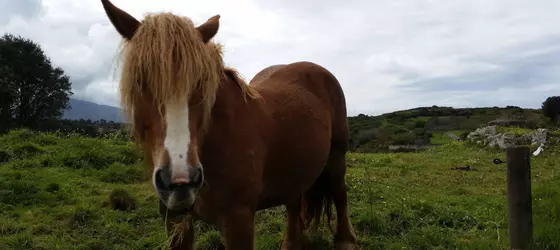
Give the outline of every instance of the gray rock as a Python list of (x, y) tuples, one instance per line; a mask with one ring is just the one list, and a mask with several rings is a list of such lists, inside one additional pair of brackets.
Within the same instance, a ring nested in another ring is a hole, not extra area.
[(531, 143), (540, 145), (542, 144), (546, 144), (548, 143), (549, 135), (549, 131), (548, 129), (540, 128), (533, 133), (532, 134)]
[(467, 136), (467, 140), (473, 143), (480, 144), (491, 147), (495, 148), (497, 147), (503, 149), (511, 147), (517, 145), (525, 145), (529, 144), (534, 145), (543, 145), (548, 143), (549, 134), (547, 129), (541, 128), (533, 132), (518, 136), (512, 133), (499, 133), (495, 126), (487, 126), (478, 129), (472, 132)]
[(460, 139), (460, 137), (451, 132), (447, 132), (446, 134), (445, 132), (445, 135), (452, 139), (456, 141)]

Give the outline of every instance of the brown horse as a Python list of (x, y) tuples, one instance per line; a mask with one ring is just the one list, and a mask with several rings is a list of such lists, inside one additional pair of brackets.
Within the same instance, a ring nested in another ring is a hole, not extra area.
[(348, 216), (347, 202), (345, 154), (348, 148), (348, 128), (345, 98), (338, 80), (326, 69), (308, 61), (270, 67), (258, 74), (250, 86), (242, 81), (235, 70), (223, 66), (221, 45), (210, 41), (218, 31), (220, 15), (216, 15), (197, 27), (187, 18), (169, 13), (147, 14), (141, 22), (106, 0), (101, 0), (107, 16), (123, 38), (122, 57), (122, 72), (119, 90), (123, 108), (132, 126), (137, 143), (145, 153), (148, 164), (153, 168), (153, 185), (160, 200), (160, 209), (166, 219), (168, 229), (174, 228), (172, 223), (180, 223), (179, 236), (173, 234), (171, 240), (175, 249), (193, 249), (195, 240), (193, 221), (200, 220), (214, 224), (221, 230), (226, 249), (255, 249), (254, 215), (257, 211), (281, 205), (286, 206), (288, 218), (282, 249), (302, 249), (304, 241), (303, 231), (311, 225), (317, 226), (324, 211), (331, 218), (331, 204), (335, 204), (337, 221), (334, 242), (336, 249), (358, 249), (357, 240)]

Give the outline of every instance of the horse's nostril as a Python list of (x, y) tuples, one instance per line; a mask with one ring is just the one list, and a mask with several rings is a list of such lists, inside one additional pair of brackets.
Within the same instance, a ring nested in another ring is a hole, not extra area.
[(197, 168), (193, 177), (193, 184), (197, 185), (201, 185), (203, 181), (204, 178), (202, 169), (201, 168)]
[(177, 180), (173, 181), (171, 176), (171, 172), (166, 168), (162, 168), (157, 170), (154, 176), (154, 182), (156, 187), (160, 193), (166, 193), (178, 191), (187, 188), (199, 187), (202, 183), (204, 178), (202, 169), (198, 168), (191, 171), (192, 175), (190, 177), (186, 177), (184, 180), (178, 181)]
[(171, 188), (171, 179), (170, 175), (166, 169), (164, 168), (163, 168), (159, 170), (158, 169), (155, 175), (155, 183), (158, 189), (165, 190), (167, 190)]

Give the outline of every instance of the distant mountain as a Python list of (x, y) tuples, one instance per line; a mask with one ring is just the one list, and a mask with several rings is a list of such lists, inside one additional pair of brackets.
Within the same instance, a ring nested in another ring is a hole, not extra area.
[(69, 102), (71, 107), (70, 109), (66, 110), (63, 115), (63, 119), (79, 120), (80, 119), (88, 120), (89, 119), (93, 121), (103, 119), (107, 121), (112, 121), (120, 123), (124, 120), (120, 109), (114, 106), (102, 105), (87, 101), (80, 100), (71, 98)]

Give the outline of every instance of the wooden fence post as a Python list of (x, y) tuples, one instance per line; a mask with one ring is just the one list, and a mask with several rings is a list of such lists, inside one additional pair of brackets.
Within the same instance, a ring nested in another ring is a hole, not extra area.
[(531, 185), (530, 152), (529, 147), (514, 147), (506, 149), (507, 175), (508, 216), (508, 229), (510, 249), (527, 249), (533, 240), (532, 204)]

